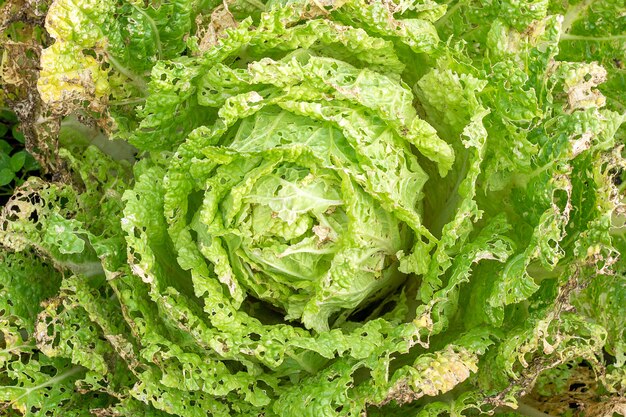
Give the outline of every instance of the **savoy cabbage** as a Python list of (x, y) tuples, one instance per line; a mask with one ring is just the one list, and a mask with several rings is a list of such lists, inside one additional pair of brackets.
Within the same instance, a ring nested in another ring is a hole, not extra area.
[(184, 0), (145, 2), (129, 0), (56, 0), (50, 3), (9, 0), (3, 6), (4, 28), (22, 15), (45, 16), (46, 46), (29, 44), (41, 66), (20, 85), (10, 53), (20, 42), (7, 39), (2, 75), (12, 104), (27, 96), (34, 103), (23, 123), (29, 136), (58, 150), (47, 155), (51, 176), (31, 179), (17, 189), (0, 214), (0, 411), (6, 415), (49, 416), (425, 416), (527, 413), (529, 406), (518, 402), (542, 375), (583, 359), (597, 372), (606, 401), (618, 402), (626, 387), (626, 289), (625, 238), (622, 176), (626, 82), (626, 5), (624, 1), (404, 0)]

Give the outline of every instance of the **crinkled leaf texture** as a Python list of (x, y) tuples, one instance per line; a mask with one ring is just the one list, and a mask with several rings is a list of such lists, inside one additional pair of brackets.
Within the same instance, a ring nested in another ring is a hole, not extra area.
[[(619, 85), (603, 54), (595, 64), (567, 42), (582, 41), (588, 23), (609, 12), (582, 1), (561, 18), (558, 7), (546, 1), (524, 2), (344, 1), (182, 1), (158, 3), (56, 0), (49, 9), (46, 27), (56, 42), (43, 53), (38, 90), (54, 114), (77, 112), (105, 121), (112, 136), (125, 139), (141, 152), (132, 166), (93, 147), (76, 146), (59, 151), (72, 180), (62, 183), (31, 179), (10, 199), (0, 218), (0, 331), (0, 400), (3, 411), (28, 415), (174, 416), (431, 416), (487, 413), (518, 404), (543, 371), (583, 358), (601, 373), (607, 395), (623, 393), (624, 329), (623, 204), (618, 177), (625, 164), (616, 141), (624, 117), (618, 93), (604, 100), (603, 80)], [(90, 143), (81, 118), (62, 124), (60, 137)], [(605, 369), (604, 354), (616, 359)]]

